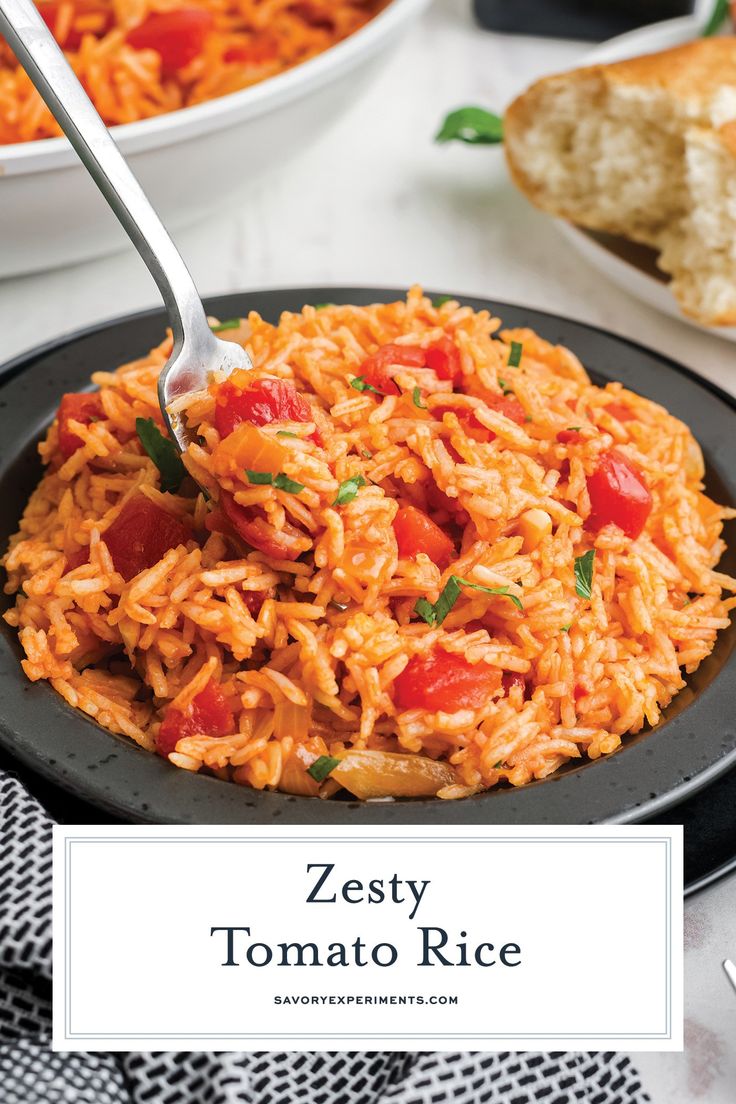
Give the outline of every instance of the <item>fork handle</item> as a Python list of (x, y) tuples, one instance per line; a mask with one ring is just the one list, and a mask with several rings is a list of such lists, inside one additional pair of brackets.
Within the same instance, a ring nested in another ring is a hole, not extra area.
[(38, 11), (32, 0), (0, 0), (0, 30), (69, 140), (146, 264), (162, 294), (173, 331), (175, 353), (187, 346), (190, 352), (205, 355), (213, 339), (199, 295), (184, 261)]

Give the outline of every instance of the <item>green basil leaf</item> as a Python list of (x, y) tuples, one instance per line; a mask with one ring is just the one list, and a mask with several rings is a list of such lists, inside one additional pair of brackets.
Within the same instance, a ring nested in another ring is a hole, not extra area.
[(287, 477), (282, 471), (273, 478), (273, 486), (277, 489), (282, 490), (289, 493), (298, 494), (304, 489), (304, 485)]
[(489, 587), (474, 583), (451, 574), (436, 603), (432, 604), (425, 598), (418, 599), (414, 607), (414, 612), (433, 627), (442, 624), (448, 614), (454, 606), (464, 587), (490, 594), (508, 597), (518, 609), (523, 609), (522, 602), (517, 596), (509, 593), (509, 586)]
[(473, 583), (463, 579), (458, 580), (464, 586), (479, 591), (494, 595), (506, 596), (519, 610), (523, 610), (523, 606), (522, 602), (516, 595), (509, 593), (509, 586), (492, 587), (488, 587)]
[(314, 304), (314, 309), (318, 311), (336, 305), (333, 303), (329, 302), (320, 303)]
[(357, 474), (340, 483), (337, 495), (332, 505), (343, 505), (352, 501), (356, 496), (360, 488), (366, 485), (366, 480), (362, 475)]
[(443, 305), (448, 302), (453, 300), (455, 298), (450, 295), (442, 295), (437, 297), (432, 300), (432, 304), (435, 309), (439, 309)]
[(355, 377), (350, 382), (351, 387), (360, 392), (369, 391), (374, 393), (383, 397), (383, 393), (365, 381), (364, 377)]
[(509, 367), (518, 367), (521, 361), (523, 347), (521, 343), (515, 341), (511, 341), (510, 350), (507, 363)]
[(497, 144), (503, 142), (503, 119), (497, 115), (477, 106), (468, 106), (449, 113), (435, 137), (436, 142), (441, 143), (456, 140), (471, 144)]
[(159, 469), (161, 491), (165, 493), (172, 493), (176, 492), (187, 473), (175, 443), (169, 438), (162, 434), (151, 418), (146, 419), (138, 417), (136, 421), (136, 428), (137, 434), (146, 453)]
[(578, 596), (584, 599), (590, 599), (592, 595), (592, 588), (594, 568), (595, 549), (591, 549), (579, 557), (576, 557), (574, 563), (574, 571), (576, 588), (576, 592)]
[(257, 471), (246, 469), (246, 474), (250, 483), (254, 485), (272, 485), (274, 481), (273, 473)]
[(715, 35), (721, 28), (729, 13), (729, 0), (715, 0), (714, 6), (710, 17), (702, 33), (703, 37)]
[(241, 319), (230, 319), (211, 326), (212, 333), (218, 333), (239, 328), (241, 325)]
[(328, 756), (320, 756), (307, 769), (307, 773), (314, 779), (320, 783), (325, 780), (332, 771), (340, 764), (340, 759)]
[(433, 627), (437, 622), (437, 617), (434, 605), (425, 598), (421, 596), (416, 602), (414, 608), (414, 612), (428, 624)]
[(422, 401), (421, 395), (421, 391), (419, 386), (414, 386), (412, 394), (413, 402), (416, 407), (420, 409), (427, 409), (426, 405)]

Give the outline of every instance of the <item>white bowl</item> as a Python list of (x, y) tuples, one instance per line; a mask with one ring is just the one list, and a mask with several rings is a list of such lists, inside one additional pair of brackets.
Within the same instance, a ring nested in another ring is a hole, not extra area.
[[(557, 225), (568, 242), (592, 265), (615, 284), (655, 309), (690, 325), (731, 341), (736, 341), (736, 327), (705, 327), (682, 313), (668, 286), (668, 277), (656, 268), (656, 252), (622, 238), (614, 238), (592, 232), (567, 222), (558, 221)], [(702, 32), (706, 13), (700, 3), (698, 12), (694, 15), (653, 24), (614, 38), (592, 50), (580, 60), (581, 65), (613, 62), (640, 55), (667, 49), (697, 39)]]
[[(352, 35), (321, 54), (285, 72), (243, 90), (193, 107), (110, 129), (113, 136), (166, 225), (172, 230), (200, 219), (246, 189), (248, 183), (279, 167), (323, 132), (363, 90), (414, 18), (427, 6), (429, 0), (393, 0), (381, 13)], [(57, 138), (0, 146), (0, 278), (48, 269), (123, 249), (128, 241), (66, 139)], [(227, 171), (212, 171), (212, 166), (227, 164)]]

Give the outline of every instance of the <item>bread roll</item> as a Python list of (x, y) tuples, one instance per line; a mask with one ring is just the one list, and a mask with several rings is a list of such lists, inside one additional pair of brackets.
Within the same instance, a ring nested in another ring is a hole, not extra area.
[(585, 227), (624, 236), (658, 249), (660, 268), (671, 276), (671, 289), (685, 313), (708, 325), (736, 325), (736, 37), (705, 38), (661, 53), (576, 70), (540, 80), (516, 99), (506, 112), (504, 129), (506, 154), (513, 180), (534, 204), (546, 211)]

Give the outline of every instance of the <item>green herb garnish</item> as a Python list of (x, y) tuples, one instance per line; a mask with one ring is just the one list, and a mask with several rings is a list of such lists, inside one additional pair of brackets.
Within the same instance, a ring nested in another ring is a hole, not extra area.
[(336, 305), (333, 303), (327, 302), (322, 303), (314, 304), (314, 309), (318, 311)]
[(368, 450), (367, 449), (363, 449), (362, 451), (361, 449), (361, 454), (364, 458), (369, 460), (372, 459), (372, 453)]
[(320, 756), (307, 768), (307, 772), (312, 778), (318, 782), (323, 782), (334, 769), (339, 765), (340, 761), (338, 758), (327, 756)]
[(413, 402), (416, 407), (420, 409), (427, 409), (426, 405), (422, 402), (421, 397), (421, 391), (419, 386), (415, 386), (413, 389), (412, 396)]
[(350, 380), (350, 386), (360, 392), (369, 391), (383, 397), (383, 393), (365, 381), (365, 377), (359, 376), (361, 377), (356, 377)]
[(241, 325), (241, 319), (230, 319), (211, 326), (212, 333), (218, 333), (239, 328)]
[(187, 473), (176, 446), (172, 440), (162, 434), (151, 418), (146, 419), (138, 417), (136, 421), (136, 430), (144, 450), (159, 469), (161, 491), (173, 493), (178, 491), (180, 485)]
[(262, 472), (246, 469), (246, 473), (251, 484), (256, 485), (271, 485), (280, 490), (295, 494), (299, 493), (304, 489), (304, 485), (293, 480), (288, 477), (282, 472), (275, 475), (270, 472)]
[(570, 426), (568, 427), (567, 428), (568, 432), (578, 432), (580, 431), (582, 427), (580, 426)]
[(291, 479), (281, 472), (273, 478), (273, 486), (279, 490), (294, 494), (298, 494), (303, 490), (305, 485)]
[(299, 436), (291, 431), (279, 430), (276, 433), (277, 436), (284, 437), (295, 438)]
[(432, 305), (435, 309), (439, 309), (443, 305), (448, 302), (453, 300), (455, 298), (450, 295), (442, 295), (437, 297), (432, 300)]
[(476, 106), (469, 106), (455, 110), (448, 114), (435, 137), (436, 142), (443, 143), (455, 140), (471, 144), (497, 144), (503, 142), (503, 120), (498, 115)]
[(432, 604), (425, 598), (418, 599), (413, 610), (426, 622), (433, 627), (441, 624), (454, 606), (464, 587), (493, 595), (501, 595), (509, 598), (518, 609), (523, 609), (522, 602), (517, 596), (509, 593), (509, 586), (488, 587), (472, 582), (451, 574), (436, 603)]
[(584, 599), (590, 599), (592, 595), (592, 587), (594, 568), (595, 549), (591, 549), (579, 557), (576, 557), (574, 563), (574, 569), (576, 592), (578, 596)]
[(716, 0), (710, 17), (702, 32), (702, 37), (712, 36), (718, 32), (725, 21), (729, 13), (729, 0)]
[(273, 473), (269, 472), (263, 472), (246, 469), (246, 473), (248, 477), (249, 482), (254, 485), (273, 485)]
[(510, 350), (507, 362), (508, 366), (513, 367), (518, 367), (522, 358), (523, 347), (521, 343), (514, 341), (512, 341), (510, 345)]
[(332, 505), (343, 505), (352, 501), (356, 496), (360, 488), (366, 485), (366, 480), (362, 475), (357, 474), (340, 483), (337, 495)]
[(572, 623), (568, 623), (568, 624), (562, 626), (560, 631), (564, 633), (568, 633), (572, 625)]
[(499, 761), (493, 765), (493, 769), (497, 770), (503, 768), (503, 761)]

